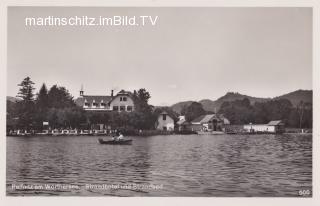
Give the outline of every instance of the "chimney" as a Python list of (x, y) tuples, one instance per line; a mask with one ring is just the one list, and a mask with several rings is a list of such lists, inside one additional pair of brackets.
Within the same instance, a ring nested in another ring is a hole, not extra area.
[(81, 85), (80, 96), (82, 97), (84, 93), (83, 89), (83, 85)]
[(111, 90), (111, 97), (113, 97), (113, 94), (114, 90)]

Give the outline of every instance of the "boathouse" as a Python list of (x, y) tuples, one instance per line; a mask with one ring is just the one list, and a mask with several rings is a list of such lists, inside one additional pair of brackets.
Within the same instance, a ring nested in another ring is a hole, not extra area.
[(252, 123), (244, 125), (244, 130), (248, 132), (255, 133), (283, 133), (285, 130), (285, 124), (280, 120), (273, 120), (275, 121), (271, 121), (267, 124), (252, 124)]
[(190, 129), (193, 131), (223, 131), (225, 126), (230, 124), (229, 120), (226, 118), (221, 114), (220, 115), (216, 114), (210, 114), (206, 115), (202, 115), (195, 119), (191, 121)]

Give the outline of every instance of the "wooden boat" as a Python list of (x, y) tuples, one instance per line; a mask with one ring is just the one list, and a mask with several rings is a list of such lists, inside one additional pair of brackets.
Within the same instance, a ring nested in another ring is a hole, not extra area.
[(99, 138), (98, 141), (100, 144), (118, 145), (131, 145), (132, 143), (132, 139), (128, 139), (116, 140), (104, 140), (101, 138)]

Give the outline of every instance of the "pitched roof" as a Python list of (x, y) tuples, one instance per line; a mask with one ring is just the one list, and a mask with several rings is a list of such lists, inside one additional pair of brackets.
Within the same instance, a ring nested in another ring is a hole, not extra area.
[(205, 115), (205, 117), (199, 122), (203, 123), (206, 123), (210, 121), (215, 118), (218, 119), (215, 114), (211, 114), (209, 115)]
[(222, 116), (224, 115), (217, 116), (219, 115), (213, 114), (210, 114), (206, 115), (202, 115), (195, 119), (191, 121), (191, 123), (196, 124), (200, 124), (207, 123), (213, 120), (214, 119), (218, 120), (219, 121), (223, 121), (224, 124), (230, 124), (229, 120), (224, 117)]
[(275, 121), (271, 121), (267, 124), (270, 126), (283, 125), (284, 123), (280, 120), (273, 120)]
[(202, 115), (200, 116), (195, 119), (190, 122), (192, 123), (201, 123), (201, 121), (205, 116), (206, 115)]

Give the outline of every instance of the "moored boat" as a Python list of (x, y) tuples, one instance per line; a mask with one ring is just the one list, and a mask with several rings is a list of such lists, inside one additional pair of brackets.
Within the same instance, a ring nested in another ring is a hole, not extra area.
[(132, 139), (128, 139), (114, 140), (104, 140), (101, 138), (99, 138), (98, 141), (100, 144), (118, 145), (131, 145), (132, 143)]

